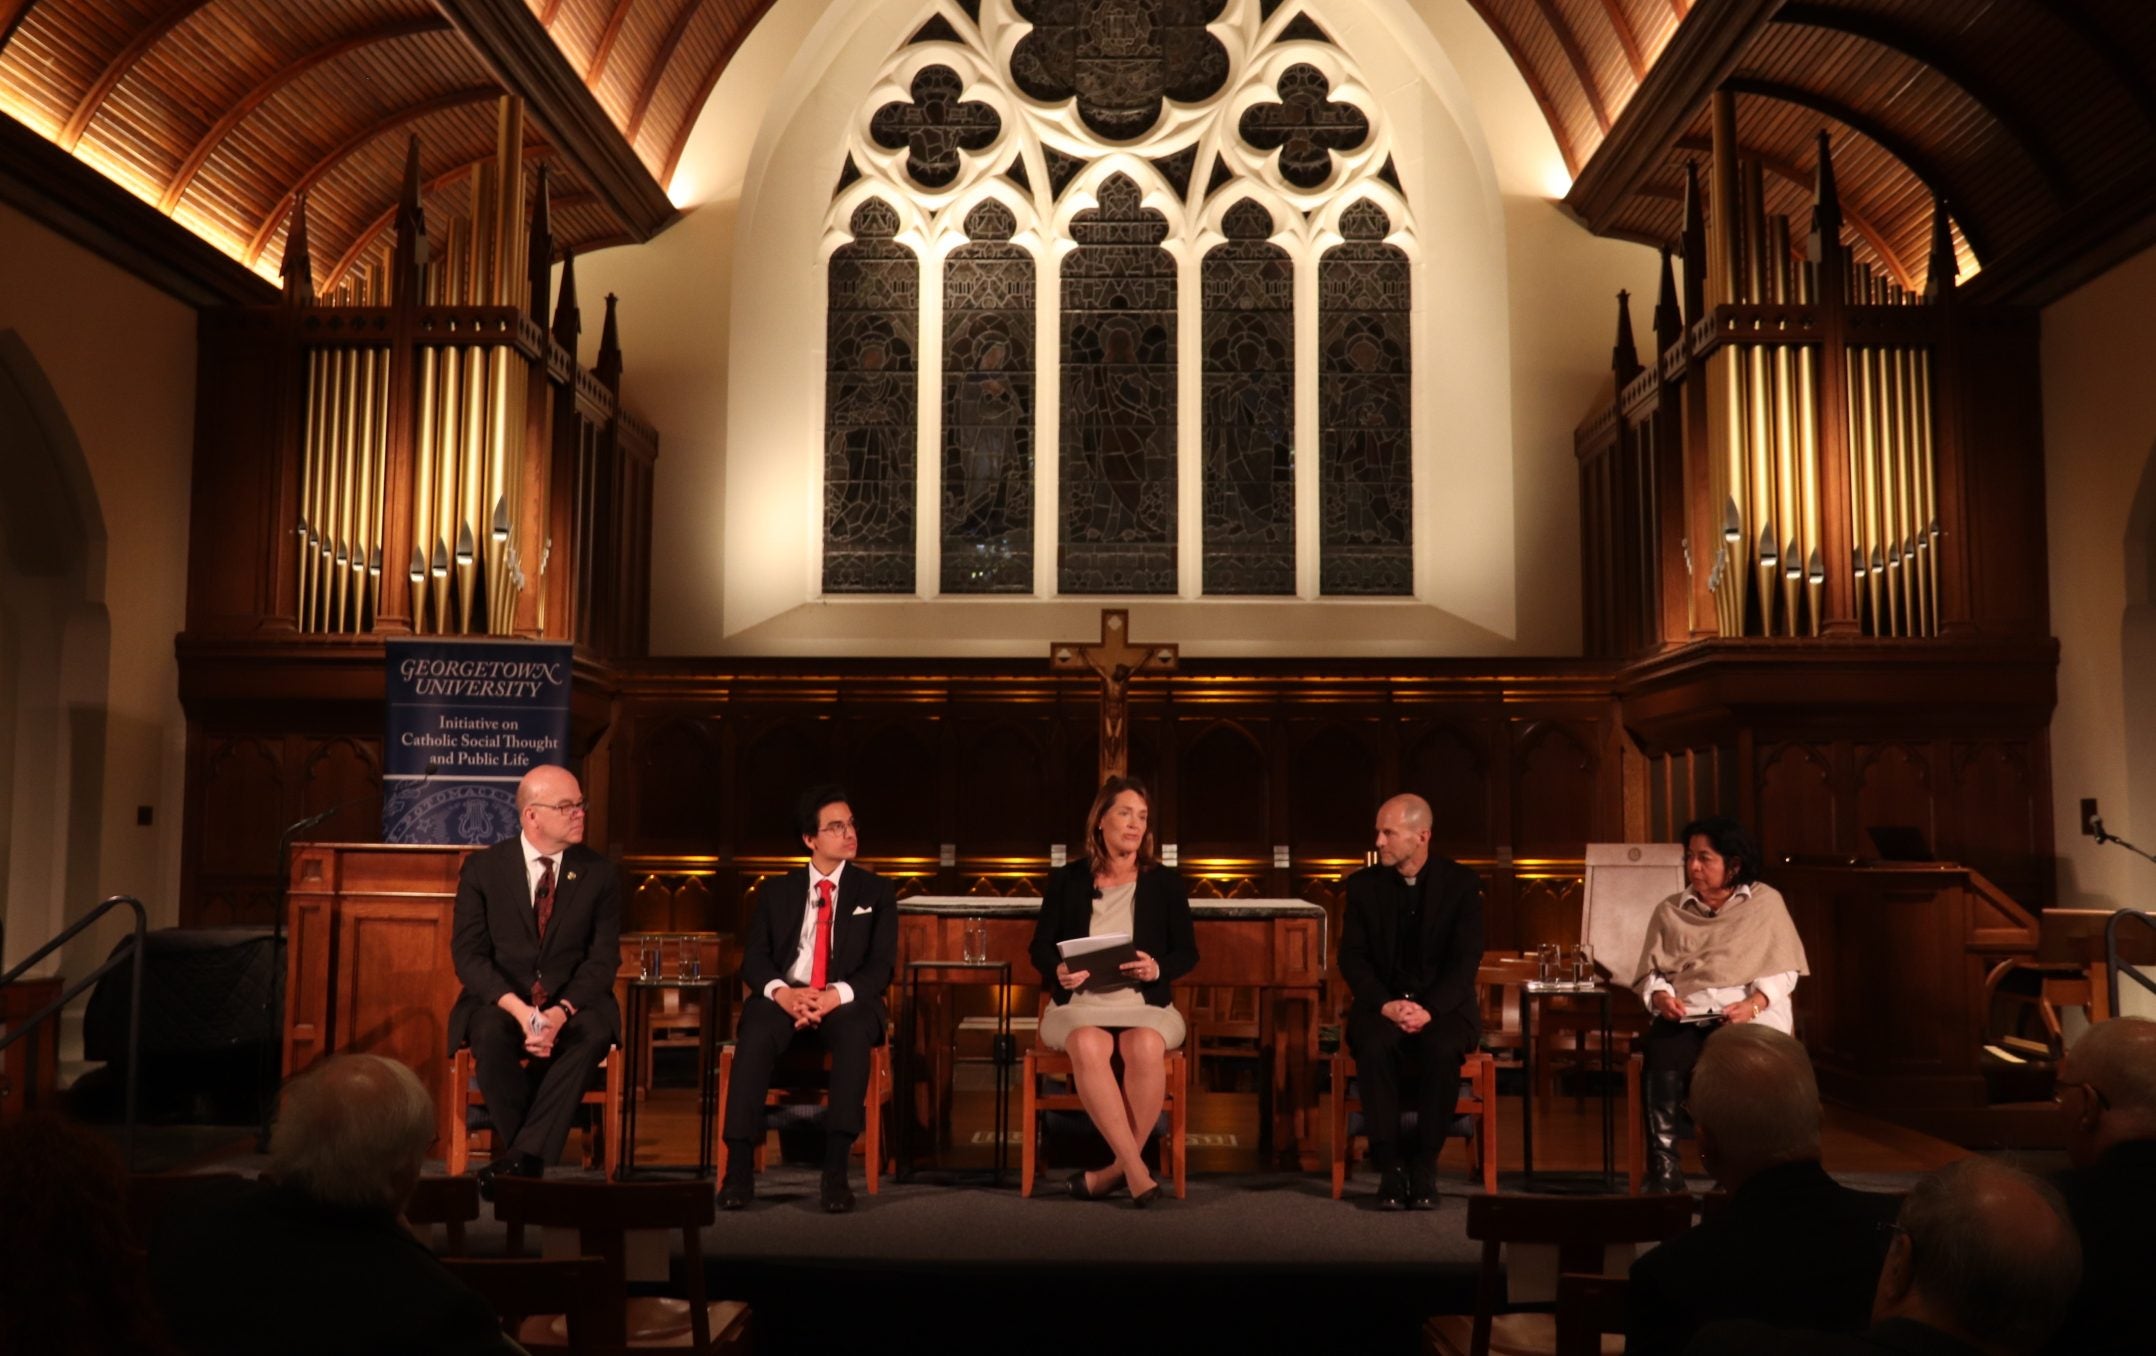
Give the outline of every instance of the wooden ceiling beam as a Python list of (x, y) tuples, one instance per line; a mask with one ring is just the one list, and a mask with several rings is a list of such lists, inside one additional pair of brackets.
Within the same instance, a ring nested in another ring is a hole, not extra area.
[[(345, 274), (381, 233), (394, 223), (401, 204), (393, 203), (357, 234), (317, 286), (318, 295), (330, 293), (339, 285)], [(479, 166), (496, 162), (496, 154), (490, 150), (487, 154), (462, 162), (423, 181), (421, 187), (422, 199), (461, 176), (468, 175)], [(542, 143), (527, 143), (521, 155), (526, 162), (555, 154), (555, 149)], [(397, 191), (402, 192), (403, 184), (400, 179)]]
[(434, 0), (508, 91), (524, 98), (527, 115), (559, 151), (568, 170), (600, 196), (630, 238), (641, 244), (680, 218), (662, 186), (637, 155), (524, 0)]
[(396, 20), (310, 50), (274, 71), (243, 93), (190, 149), (160, 195), (158, 209), (170, 215), (208, 159), (238, 125), (279, 90), (301, 76), (355, 50), (401, 38), (447, 31), (448, 23), (438, 18)]
[(587, 87), (595, 90), (601, 82), (605, 69), (629, 12), (633, 0), (617, 0), (598, 38), (584, 81)]
[(1591, 65), (1575, 34), (1553, 0), (1535, 0), (1536, 6), (1580, 83), (1601, 131), (1606, 135), (1612, 126), (1612, 119), (1594, 76)]
[(656, 50), (629, 111), (624, 127), (624, 136), (633, 147), (639, 135), (644, 118), (691, 24), (702, 8), (703, 0), (688, 0), (678, 11), (672, 24)]
[(72, 152), (107, 97), (145, 55), (173, 29), (211, 0), (179, 0), (140, 29), (106, 66), (79, 100), (53, 141), (63, 150)]
[(1841, 34), (1883, 48), (1930, 68), (1984, 111), (1994, 124), (2010, 138), (2046, 185), (2056, 203), (2063, 208), (2075, 194), (2052, 152), (2036, 128), (2036, 122), (2012, 97), (1969, 69), (1957, 56), (1880, 16), (1812, 3), (1792, 3), (1776, 13), (1773, 22)]
[(1806, 108), (1840, 123), (1875, 143), (1909, 171), (1932, 197), (1944, 197), (1956, 208), (1955, 219), (1962, 225), (1963, 235), (1981, 263), (1988, 253), (1977, 226), (1963, 214), (1970, 204), (1947, 186), (1943, 172), (1932, 160), (1879, 120), (1840, 100), (1798, 86), (1750, 77), (1734, 76), (1724, 82), (1724, 87), (1735, 94), (1773, 100)]
[(1470, 5), (1500, 43), (1525, 83), (1532, 97), (1542, 112), (1556, 143), (1569, 175), (1576, 177), (1582, 168), (1577, 151), (1544, 83), (1511, 32), (1501, 24), (1490, 10), (1486, 0), (1469, 0)]
[(1783, 0), (1720, 0), (1683, 17), (1674, 34), (1575, 181), (1563, 205), (1591, 229), (1600, 232), (1615, 218), (1629, 195), (1664, 163), (1670, 147), (1684, 134), (1712, 91), (1734, 70), (1746, 45), (1761, 31)]
[(2023, 0), (2064, 28), (2087, 55), (2106, 68), (2114, 82), (2135, 102), (2149, 127), (2156, 131), (2156, 84), (2152, 84), (2146, 69), (2129, 46), (2116, 40), (2103, 25), (2074, 0)]
[(699, 118), (701, 110), (728, 64), (765, 13), (771, 8), (775, 0), (753, 0), (701, 79), (697, 90), (690, 102), (661, 170), (661, 181), (670, 181)]
[(250, 266), (256, 262), (277, 228), (289, 214), (292, 198), (306, 192), (341, 163), (371, 141), (434, 113), (503, 97), (498, 87), (488, 84), (449, 91), (392, 112), (352, 133), (311, 164), (290, 186), (274, 208), (262, 219), (250, 240), (245, 258)]
[(0, 199), (48, 228), (90, 250), (183, 303), (197, 307), (274, 304), (280, 293), (275, 285), (16, 120), (0, 116)]
[(1602, 7), (1637, 79), (1644, 79), (1647, 66), (1636, 32), (1622, 6), (1622, 0), (1602, 0)]
[(35, 0), (0, 0), (0, 50), (4, 50)]
[[(1841, 200), (1841, 213), (1844, 223), (1869, 244), (1903, 288), (1914, 290), (1913, 274), (1889, 242), (1884, 232), (1844, 196)], [(1739, 157), (1757, 160), (1765, 172), (1800, 189), (1809, 199), (1815, 185), (1816, 171), (1740, 143), (1738, 147)], [(1676, 149), (1712, 157), (1711, 138), (1689, 136), (1679, 140)], [(1794, 223), (1793, 238), (1801, 246), (1805, 222)]]

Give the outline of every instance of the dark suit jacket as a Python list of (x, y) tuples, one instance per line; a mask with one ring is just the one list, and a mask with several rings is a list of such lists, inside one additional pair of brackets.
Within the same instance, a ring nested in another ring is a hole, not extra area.
[[(1148, 1004), (1159, 1007), (1171, 1004), (1173, 982), (1196, 967), (1199, 957), (1185, 882), (1173, 868), (1155, 867), (1139, 871), (1133, 903), (1133, 941), (1138, 949), (1153, 957), (1160, 965), (1160, 977), (1139, 989)], [(1056, 944), (1090, 934), (1094, 893), (1092, 863), (1082, 858), (1068, 863), (1049, 878), (1029, 953), (1054, 1004), (1067, 1003), (1071, 995), (1055, 977), (1060, 958)]]
[(550, 1002), (566, 1000), (581, 1013), (589, 1012), (605, 1024), (612, 1040), (619, 1041), (620, 1017), (613, 986), (621, 961), (619, 939), (621, 907), (618, 874), (608, 858), (579, 844), (568, 847), (557, 865), (557, 886), (548, 934), (541, 943), (519, 838), (512, 838), (470, 855), (462, 870), (454, 906), (451, 954), (463, 991), (449, 1016), (448, 1035), (451, 1053), (464, 1043), (473, 1014), (494, 1006), (507, 992), (528, 999), (534, 978), (543, 983)]
[[(1340, 953), (1340, 968), (1357, 1007), (1374, 1011), (1395, 998), (1412, 998), (1435, 1018), (1456, 1013), (1479, 1028), (1480, 1005), (1475, 981), (1484, 946), (1481, 880), (1472, 870), (1435, 855), (1427, 859), (1421, 882), (1427, 886), (1416, 937), (1402, 936), (1412, 888), (1392, 867), (1372, 866), (1352, 874), (1345, 883), (1346, 918)], [(1410, 992), (1398, 992), (1392, 984), (1396, 958), (1412, 947), (1415, 983)]]
[(1982, 1356), (1980, 1349), (1928, 1325), (1909, 1319), (1887, 1319), (1856, 1333), (1826, 1333), (1781, 1329), (1750, 1321), (1720, 1322), (1703, 1329), (1683, 1351), (1683, 1356)]
[[(882, 997), (893, 975), (897, 945), (897, 913), (894, 887), (888, 880), (851, 861), (841, 871), (834, 903), (831, 959), (827, 964), (826, 981), (851, 985), (856, 1003), (866, 1003), (883, 1012)], [(800, 953), (803, 922), (808, 905), (808, 868), (804, 865), (759, 887), (744, 947), (740, 977), (753, 994), (761, 994), (772, 980), (783, 980)]]
[(1900, 1199), (1887, 1194), (1859, 1192), (1840, 1185), (1816, 1161), (1778, 1165), (1747, 1180), (1721, 1210), (1688, 1232), (1649, 1251), (1633, 1264), (1627, 1289), (1628, 1353), (1677, 1353), (1699, 1327), (1718, 1320), (1747, 1319), (1773, 1325), (1854, 1334), (1868, 1323), (1875, 1289)]
[(2067, 1173), (2060, 1183), (2082, 1244), (2084, 1279), (2069, 1320), (2046, 1350), (2061, 1354), (2145, 1352), (2149, 1349), (2148, 1298), (2151, 1279), (2156, 1277), (2156, 1233), (2150, 1228), (2150, 1212), (2156, 1209), (2156, 1139), (2114, 1145), (2090, 1168)]
[(300, 1351), (331, 1356), (504, 1356), (508, 1352), (488, 1303), (449, 1275), (436, 1259), (386, 1211), (353, 1211), (322, 1205), (292, 1189), (256, 1183), (161, 1227), (151, 1258), (152, 1287), (174, 1335), (185, 1351), (220, 1356), (265, 1356)]

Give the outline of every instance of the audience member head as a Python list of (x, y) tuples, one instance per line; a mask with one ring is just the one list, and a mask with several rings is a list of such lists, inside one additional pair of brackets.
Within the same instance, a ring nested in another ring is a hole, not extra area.
[(1992, 1356), (2021, 1356), (2038, 1351), (2066, 1317), (2081, 1279), (2080, 1245), (2057, 1191), (2029, 1174), (1974, 1156), (1923, 1177), (1908, 1195), (1874, 1296), (1874, 1319), (1911, 1318), (1957, 1337)]
[(586, 826), (586, 806), (577, 778), (565, 768), (551, 765), (539, 765), (529, 769), (519, 781), (515, 801), (523, 836), (543, 854), (553, 854), (583, 840)]
[[(1758, 880), (1760, 850), (1752, 835), (1735, 819), (1725, 816), (1711, 816), (1692, 821), (1684, 826), (1676, 841), (1686, 849), (1688, 883), (1705, 896), (1719, 890), (1733, 890)], [(1694, 859), (1702, 845), (1708, 852), (1710, 865), (1717, 863), (1720, 879), (1703, 882), (1694, 878)]]
[(1084, 855), (1097, 870), (1104, 868), (1114, 854), (1104, 832), (1104, 821), (1111, 820), (1111, 811), (1126, 811), (1118, 817), (1118, 823), (1137, 829), (1136, 857), (1140, 867), (1152, 867), (1160, 862), (1157, 838), (1150, 824), (1150, 793), (1145, 783), (1135, 776), (1111, 775), (1103, 783), (1087, 814), (1083, 829)]
[(1375, 825), (1375, 842), (1378, 864), (1392, 868), (1409, 877), (1419, 875), (1426, 860), (1433, 822), (1433, 813), (1427, 801), (1419, 795), (1404, 793), (1389, 798), (1378, 809)]
[(1821, 1109), (1815, 1077), (1807, 1052), (1796, 1039), (1764, 1025), (1751, 1023), (1723, 1027), (1709, 1038), (1693, 1072), (1688, 1102), (1707, 1166), (1723, 1187), (1733, 1190), (1760, 1171), (1786, 1162), (1816, 1161), (1820, 1155)]
[(31, 1114), (0, 1127), (0, 1291), (0, 1352), (35, 1352), (45, 1356), (97, 1356), (110, 1352), (165, 1352), (169, 1349), (144, 1278), (126, 1207), (127, 1171), (116, 1151), (92, 1133), (49, 1114)]
[(2076, 1166), (2089, 1166), (2114, 1144), (2156, 1138), (2156, 1021), (2122, 1016), (2092, 1026), (2068, 1051), (2058, 1070), (2056, 1094), (2066, 1125), (2067, 1149)]
[(355, 1210), (394, 1212), (401, 1209), (418, 1179), (424, 1154), (435, 1134), (433, 1102), (416, 1075), (401, 1063), (376, 1055), (356, 1054), (333, 1057), (287, 1085), (272, 1133), (267, 1176), (324, 1204)]

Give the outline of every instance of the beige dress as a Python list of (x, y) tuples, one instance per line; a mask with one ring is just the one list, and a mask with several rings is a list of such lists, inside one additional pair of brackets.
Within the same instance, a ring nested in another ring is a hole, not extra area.
[[(1039, 1045), (1061, 1051), (1070, 1031), (1082, 1027), (1119, 1028), (1146, 1027), (1159, 1032), (1167, 1049), (1179, 1048), (1185, 1039), (1185, 1022), (1173, 1006), (1156, 1007), (1147, 1003), (1140, 989), (1128, 988), (1102, 993), (1074, 992), (1066, 1003), (1052, 1004), (1041, 1020), (1037, 1037)], [(1093, 907), (1087, 936), (1133, 933), (1134, 882), (1102, 890)]]

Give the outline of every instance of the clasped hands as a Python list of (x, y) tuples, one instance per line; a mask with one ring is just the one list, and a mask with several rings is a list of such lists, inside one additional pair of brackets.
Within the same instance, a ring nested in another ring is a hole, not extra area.
[(568, 1019), (568, 1014), (557, 1005), (539, 1010), (509, 994), (501, 1005), (516, 1019), (524, 1037), (524, 1048), (530, 1056), (540, 1059), (551, 1058), (556, 1037)]
[(793, 1019), (796, 1030), (820, 1025), (821, 1020), (842, 1005), (843, 999), (835, 987), (817, 988), (806, 986), (781, 988), (773, 996), (773, 1000)]
[[(1148, 953), (1139, 950), (1134, 960), (1124, 963), (1119, 967), (1122, 972), (1142, 983), (1148, 983), (1158, 979), (1160, 972), (1158, 963)], [(1074, 990), (1086, 983), (1092, 972), (1088, 970), (1072, 970), (1064, 963), (1059, 963), (1056, 972), (1057, 978), (1065, 990)]]
[(1380, 1014), (1400, 1028), (1406, 1034), (1415, 1034), (1430, 1022), (1430, 1014), (1423, 1006), (1411, 999), (1402, 998), (1389, 1001), (1381, 1007)]

